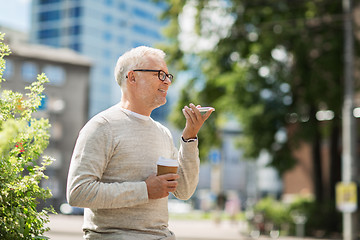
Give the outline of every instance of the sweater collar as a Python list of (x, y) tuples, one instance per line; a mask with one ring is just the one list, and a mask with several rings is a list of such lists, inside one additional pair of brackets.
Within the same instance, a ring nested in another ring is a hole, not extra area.
[(148, 116), (143, 115), (129, 110), (127, 109), (123, 109), (125, 108), (120, 107), (122, 111), (123, 110), (126, 113), (139, 119), (147, 121), (148, 120), (150, 120), (150, 117)]

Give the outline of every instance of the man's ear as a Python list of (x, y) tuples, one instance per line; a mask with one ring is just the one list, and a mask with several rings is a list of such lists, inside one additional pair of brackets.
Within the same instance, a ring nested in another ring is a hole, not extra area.
[(136, 80), (135, 79), (135, 75), (134, 71), (130, 71), (129, 73), (128, 71), (128, 80), (130, 83), (134, 83)]

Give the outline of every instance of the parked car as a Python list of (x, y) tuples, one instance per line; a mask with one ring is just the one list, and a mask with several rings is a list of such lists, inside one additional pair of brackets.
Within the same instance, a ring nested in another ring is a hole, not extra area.
[(84, 210), (83, 208), (75, 207), (72, 206), (67, 203), (63, 203), (63, 205), (62, 203), (60, 207), (60, 211), (62, 214), (71, 215), (82, 215), (84, 214)]

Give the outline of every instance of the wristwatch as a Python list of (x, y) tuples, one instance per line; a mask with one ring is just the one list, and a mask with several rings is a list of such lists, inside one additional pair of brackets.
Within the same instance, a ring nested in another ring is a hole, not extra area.
[(197, 141), (197, 137), (188, 139), (186, 140), (182, 137), (184, 136), (181, 137), (184, 142), (193, 142)]

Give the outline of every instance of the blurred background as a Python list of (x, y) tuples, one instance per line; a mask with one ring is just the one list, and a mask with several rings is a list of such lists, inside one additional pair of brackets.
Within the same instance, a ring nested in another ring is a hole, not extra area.
[[(205, 106), (214, 106), (216, 110), (198, 134), (201, 160), (200, 182), (194, 195), (189, 201), (179, 201), (170, 195), (169, 206), (171, 217), (182, 219), (211, 219), (218, 223), (231, 220), (240, 232), (239, 222), (246, 223), (241, 232), (248, 236), (271, 235), (276, 237), (283, 235), (342, 238), (344, 212), (351, 212), (350, 230), (354, 237), (359, 237), (359, 224), (357, 190), (359, 181), (358, 158), (358, 128), (360, 113), (359, 81), (360, 75), (360, 2), (355, 0), (347, 9), (341, 1), (319, 0), (278, 0), (274, 1), (254, 0), (73, 0), (0, 0), (0, 32), (6, 33), (5, 40), (12, 52), (6, 59), (3, 88), (23, 92), (24, 87), (36, 80), (36, 75), (44, 72), (50, 81), (46, 86), (45, 97), (36, 116), (50, 119), (51, 126), (51, 139), (45, 154), (57, 159), (45, 172), (50, 178), (41, 184), (51, 189), (53, 197), (41, 205), (52, 205), (58, 213), (82, 215), (82, 209), (73, 208), (66, 204), (65, 192), (68, 167), (78, 132), (88, 119), (119, 101), (122, 94), (112, 74), (118, 57), (131, 48), (143, 45), (159, 47), (167, 53), (169, 71), (174, 74), (175, 80), (168, 94), (168, 103), (152, 112), (152, 118), (170, 128), (177, 146), (185, 121), (180, 109), (191, 102)], [(349, 131), (350, 142), (345, 145), (344, 129)], [(355, 192), (347, 186), (348, 181), (355, 184)], [(350, 146), (349, 158), (343, 152)], [(347, 180), (345, 185), (340, 183), (345, 175)], [(349, 164), (344, 167), (344, 155)], [(349, 99), (350, 105), (343, 104)], [(346, 198), (346, 193), (354, 196)]]

